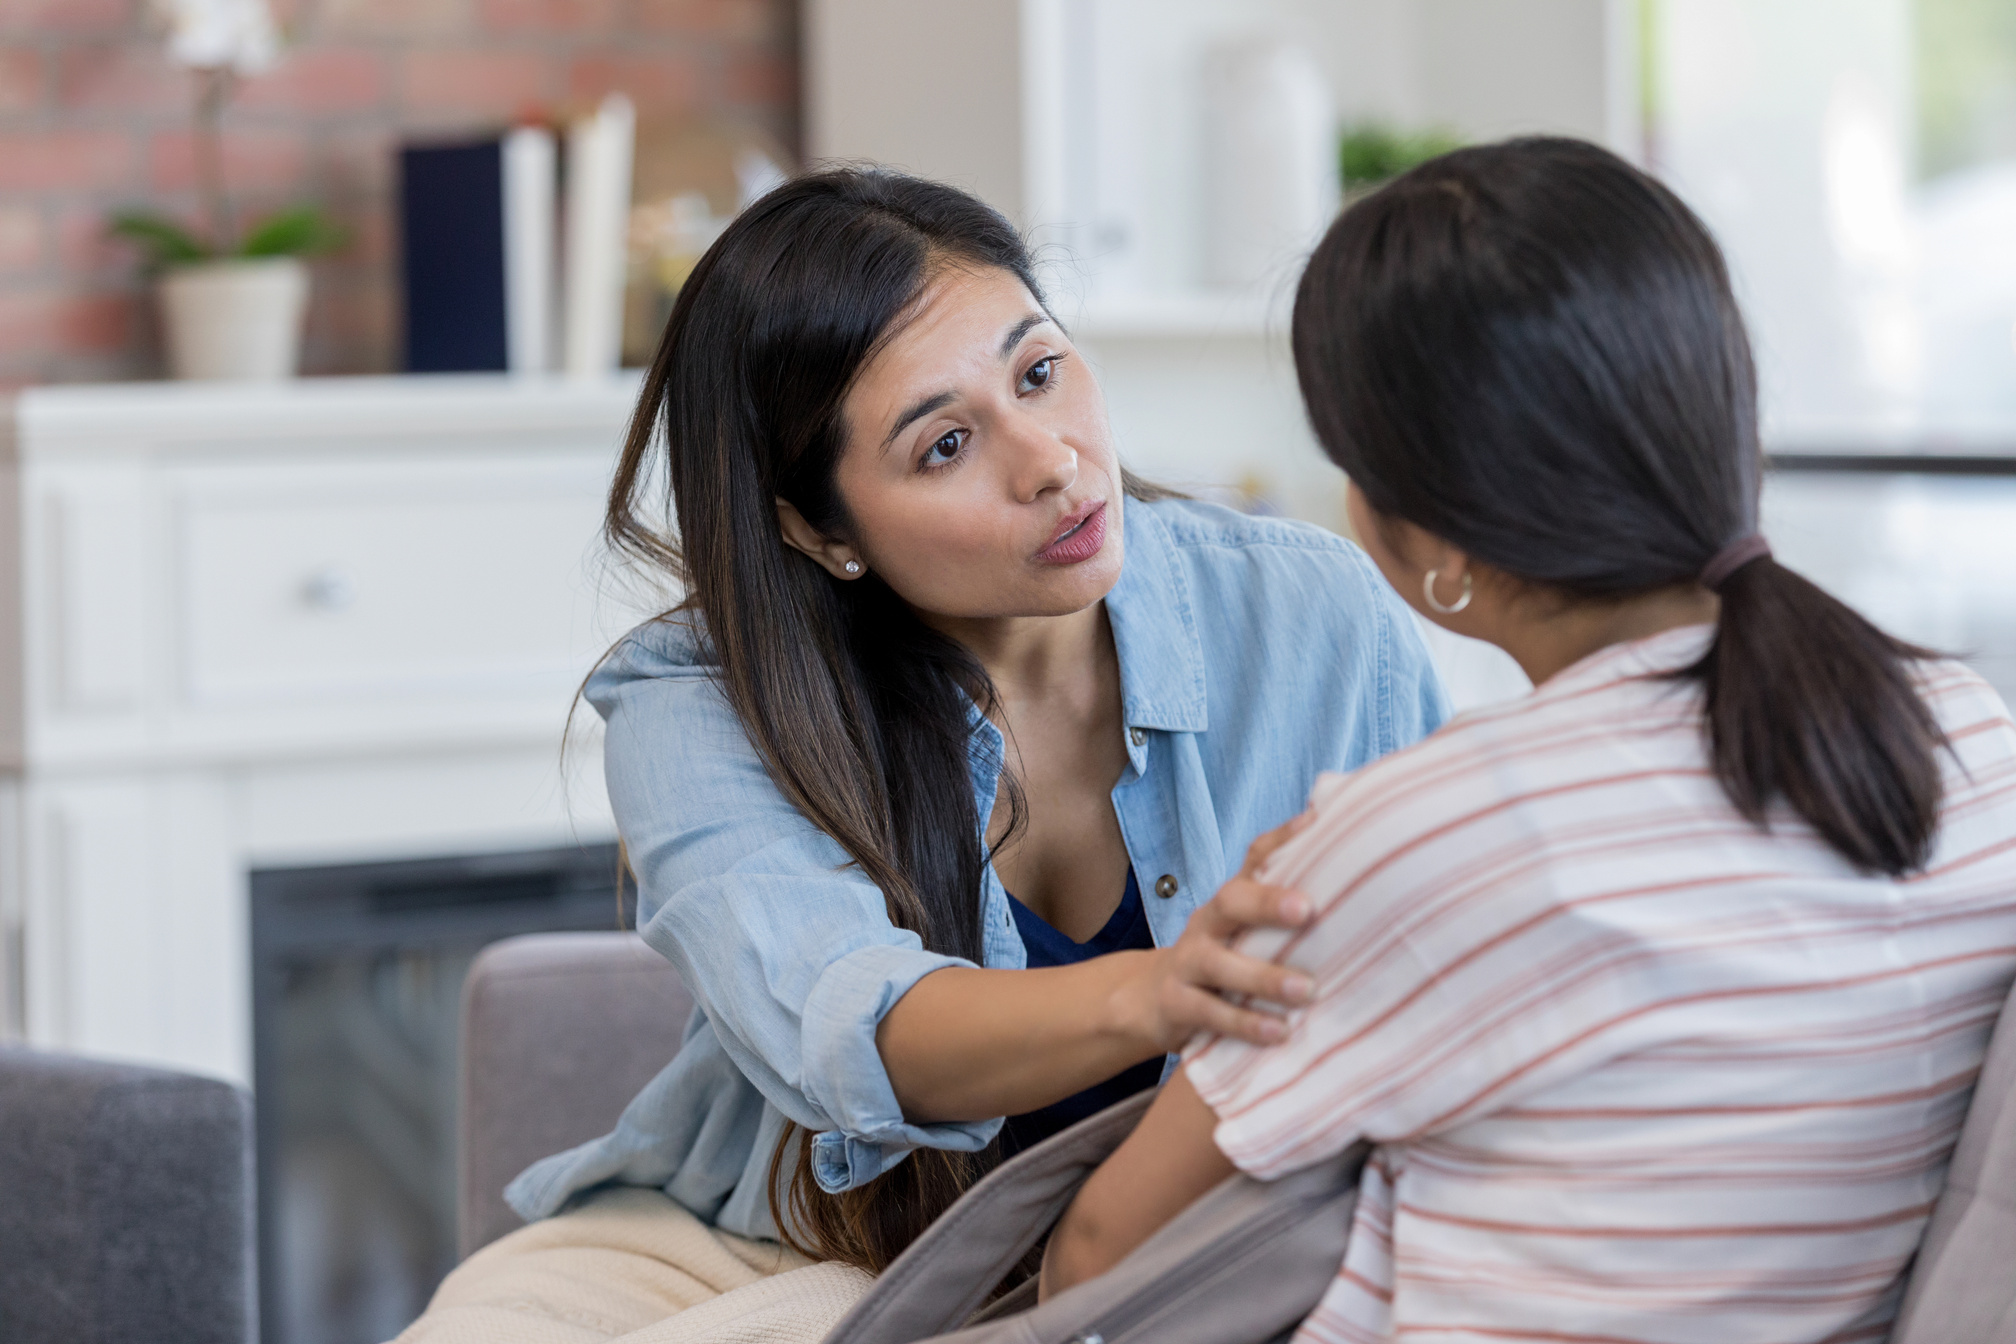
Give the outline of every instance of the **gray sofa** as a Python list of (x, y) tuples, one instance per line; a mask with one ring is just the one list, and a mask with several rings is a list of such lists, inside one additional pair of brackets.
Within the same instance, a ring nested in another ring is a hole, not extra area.
[(251, 1107), (244, 1091), (216, 1080), (0, 1046), (0, 1339), (9, 1344), (128, 1344), (140, 1340), (179, 1344), (247, 1344), (256, 1338)]
[(472, 965), (464, 985), (458, 1150), (458, 1239), (463, 1257), (523, 1223), (502, 1200), (502, 1187), (533, 1161), (609, 1132), (625, 1105), (675, 1054), (693, 1003), (675, 970), (633, 934), (607, 933), (532, 934), (507, 939), (485, 948)]
[[(671, 967), (632, 934), (537, 934), (493, 945), (476, 960), (464, 991), (461, 1236), (465, 1254), (520, 1224), (501, 1200), (501, 1187), (531, 1160), (608, 1131), (626, 1102), (673, 1054), (692, 1003)], [(2016, 1344), (2016, 1012), (2005, 1011), (1952, 1165), (1948, 1186), (1935, 1210), (1892, 1344)]]

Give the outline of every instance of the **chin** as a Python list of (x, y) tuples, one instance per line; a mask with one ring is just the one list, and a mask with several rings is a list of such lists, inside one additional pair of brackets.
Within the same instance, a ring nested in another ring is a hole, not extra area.
[(1043, 610), (1023, 613), (1033, 615), (1064, 615), (1080, 611), (1103, 600), (1117, 583), (1122, 572), (1123, 556), (1119, 540), (1116, 536), (1095, 556), (1076, 565), (1056, 568), (1040, 580), (1037, 586), (1040, 595), (1032, 594)]

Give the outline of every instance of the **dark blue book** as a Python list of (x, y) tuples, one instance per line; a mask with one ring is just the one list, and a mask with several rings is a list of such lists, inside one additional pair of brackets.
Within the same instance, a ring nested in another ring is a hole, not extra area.
[(411, 372), (509, 371), (538, 372), (549, 367), (554, 224), (554, 146), (545, 130), (523, 128), (474, 142), (409, 146), (400, 151), (400, 210), (405, 313), (405, 368)]

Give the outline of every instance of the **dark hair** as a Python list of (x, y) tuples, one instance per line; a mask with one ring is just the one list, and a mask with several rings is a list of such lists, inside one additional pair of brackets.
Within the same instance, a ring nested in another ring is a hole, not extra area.
[[(993, 208), (952, 187), (877, 169), (841, 168), (800, 176), (747, 208), (706, 253), (680, 291), (643, 388), (611, 492), (605, 531), (615, 548), (677, 577), (717, 664), (714, 676), (778, 788), (884, 892), (890, 919), (935, 951), (982, 962), (982, 883), (986, 859), (972, 781), (970, 706), (992, 710), (995, 688), (970, 651), (924, 624), (876, 575), (842, 584), (781, 539), (774, 501), (789, 500), (821, 534), (845, 537), (852, 526), (833, 477), (847, 436), (842, 404), (858, 373), (903, 323), (930, 281), (947, 265), (1009, 272), (1042, 302), (1030, 255), (1013, 226)], [(771, 1205), (783, 1236), (802, 1251), (880, 1271), (995, 1158), (919, 1148), (878, 1180), (835, 1197), (817, 1188), (803, 1131), (788, 1125), (771, 1167)], [(1023, 817), (1020, 792), (1003, 770), (1013, 835)], [(794, 1169), (780, 1193), (780, 1168), (795, 1144)], [(649, 516), (668, 506), (676, 530)], [(1123, 476), (1129, 494), (1157, 493)]]
[[(1757, 529), (1761, 467), (1753, 360), (1722, 255), (1705, 227), (1672, 192), (1613, 154), (1580, 140), (1529, 138), (1455, 151), (1420, 166), (1349, 209), (1328, 231), (1300, 283), (1292, 324), (1296, 370), (1317, 438), (1378, 514), (1412, 522), (1516, 580), (1578, 600), (1608, 600), (1697, 581), (1711, 557)], [(1897, 875), (1924, 867), (1938, 821), (1940, 728), (1915, 689), (1911, 661), (1927, 653), (1892, 639), (1816, 586), (1767, 557), (1744, 565), (1720, 586), (1720, 619), (1707, 654), (1677, 675), (1701, 683), (1714, 771), (1737, 809), (1757, 825), (1780, 797), (1858, 869)]]

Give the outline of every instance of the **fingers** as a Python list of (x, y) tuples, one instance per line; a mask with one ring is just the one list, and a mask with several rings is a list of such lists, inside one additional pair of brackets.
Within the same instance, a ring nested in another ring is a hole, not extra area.
[(1310, 825), (1315, 815), (1313, 809), (1303, 812), (1256, 838), (1249, 847), (1241, 872), (1243, 876), (1254, 876), (1267, 858)]
[(1292, 888), (1271, 886), (1241, 875), (1228, 881), (1211, 900), (1199, 909), (1205, 931), (1221, 942), (1245, 927), (1262, 926), (1296, 930), (1307, 924), (1313, 913), (1312, 904), (1304, 894)]
[(1287, 1024), (1279, 1015), (1236, 1005), (1206, 991), (1187, 985), (1175, 989), (1166, 1016), (1179, 1027), (1175, 1048), (1201, 1030), (1260, 1045), (1275, 1044), (1287, 1035)]
[(1193, 973), (1187, 980), (1206, 989), (1247, 996), (1291, 1007), (1303, 1006), (1313, 997), (1314, 985), (1310, 976), (1301, 971), (1249, 956), (1219, 945), (1213, 945), (1204, 950), (1192, 967)]

